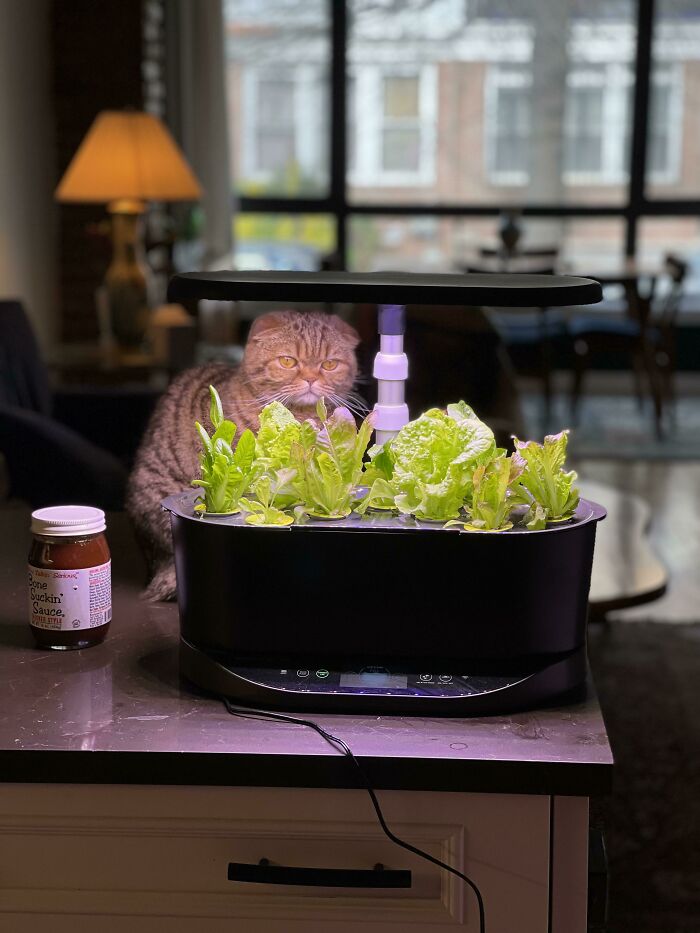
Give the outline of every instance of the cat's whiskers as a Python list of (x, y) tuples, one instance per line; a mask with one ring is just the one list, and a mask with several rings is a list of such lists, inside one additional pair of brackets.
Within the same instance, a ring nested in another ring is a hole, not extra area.
[(336, 407), (345, 407), (359, 418), (364, 418), (369, 410), (366, 404), (356, 396), (350, 395), (344, 396), (337, 393), (329, 392), (326, 397)]

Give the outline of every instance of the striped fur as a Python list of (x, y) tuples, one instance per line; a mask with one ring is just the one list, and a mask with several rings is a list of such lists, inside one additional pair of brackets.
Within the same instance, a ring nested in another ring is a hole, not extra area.
[[(314, 417), (316, 399), (324, 396), (338, 405), (350, 391), (358, 371), (354, 350), (359, 340), (355, 330), (339, 318), (317, 312), (303, 313), (284, 311), (267, 314), (256, 319), (251, 329), (242, 364), (235, 369), (221, 363), (212, 363), (186, 371), (176, 378), (159, 402), (138, 451), (127, 494), (127, 508), (148, 561), (151, 580), (144, 594), (149, 599), (174, 599), (176, 592), (169, 518), (159, 505), (164, 498), (187, 488), (199, 472), (199, 445), (193, 424), (197, 419), (209, 429), (209, 384), (214, 385), (219, 391), (226, 417), (235, 422), (239, 433), (246, 428), (257, 430), (259, 413), (266, 403), (276, 398), (284, 402), (300, 419)], [(281, 356), (299, 361), (293, 368), (285, 368), (280, 361)], [(320, 365), (328, 359), (338, 363), (332, 371), (323, 370)]]

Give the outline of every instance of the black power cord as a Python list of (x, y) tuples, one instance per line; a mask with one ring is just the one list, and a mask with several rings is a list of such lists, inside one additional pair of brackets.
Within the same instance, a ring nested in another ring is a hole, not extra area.
[(266, 710), (262, 710), (234, 705), (227, 697), (221, 697), (229, 714), (242, 718), (272, 721), (303, 726), (312, 729), (333, 747), (351, 760), (356, 767), (364, 788), (368, 793), (382, 831), (396, 845), (454, 875), (467, 884), (474, 893), (478, 904), (480, 933), (486, 933), (485, 914), (482, 895), (476, 883), (465, 874), (421, 849), (403, 840), (392, 832), (386, 822), (376, 794), (358, 760), (344, 740), (330, 733), (314, 721)]

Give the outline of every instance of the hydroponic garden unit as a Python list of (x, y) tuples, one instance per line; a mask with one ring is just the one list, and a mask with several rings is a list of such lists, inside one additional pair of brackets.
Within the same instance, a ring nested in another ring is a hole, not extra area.
[[(521, 521), (508, 530), (476, 531), (480, 523), (424, 521), (409, 504), (402, 514), (378, 496), (380, 508), (325, 518), (306, 513), (302, 521), (270, 528), (244, 511), (229, 515), (202, 514), (201, 496), (194, 490), (169, 497), (162, 505), (171, 513), (181, 628), (181, 670), (188, 679), (206, 690), (250, 704), (272, 708), (442, 715), (483, 715), (579, 696), (586, 679), (586, 619), (596, 524), (606, 513), (598, 504), (579, 499), (563, 521)], [(402, 351), (406, 304), (515, 307), (550, 307), (597, 302), (601, 297), (599, 284), (583, 278), (524, 275), (422, 275), (326, 273), (218, 273), (177, 275), (170, 284), (169, 300), (208, 298), (223, 300), (371, 303), (378, 306), (380, 349), (373, 372), (378, 381), (378, 403), (372, 419), (377, 441), (390, 450), (392, 439), (410, 419), (402, 395), (409, 364)]]

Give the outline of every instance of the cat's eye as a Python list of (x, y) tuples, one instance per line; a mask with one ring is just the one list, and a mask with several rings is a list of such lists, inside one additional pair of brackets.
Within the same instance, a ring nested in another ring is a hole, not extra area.
[(326, 360), (321, 364), (321, 368), (326, 371), (331, 371), (336, 369), (338, 365), (338, 360)]
[(289, 356), (282, 356), (277, 359), (281, 365), (286, 368), (292, 368), (298, 364), (296, 358)]

